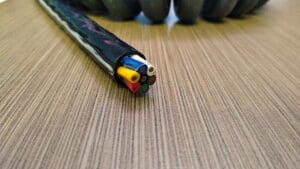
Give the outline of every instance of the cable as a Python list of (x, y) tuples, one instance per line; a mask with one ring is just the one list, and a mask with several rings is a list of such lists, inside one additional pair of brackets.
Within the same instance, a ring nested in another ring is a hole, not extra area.
[(118, 38), (90, 19), (79, 10), (78, 10), (72, 6), (69, 1), (59, 0), (38, 0), (41, 5), (56, 22), (93, 58), (100, 66), (120, 83), (128, 87), (129, 90), (135, 94), (139, 95), (143, 95), (149, 90), (149, 86), (154, 84), (153, 76), (155, 75), (155, 68), (145, 59), (144, 55), (123, 41)]
[[(124, 84), (133, 93), (139, 95), (144, 95), (149, 89), (149, 87), (155, 83), (157, 78), (154, 66), (145, 59), (144, 55), (90, 19), (80, 10), (83, 6), (92, 11), (102, 14), (108, 14), (113, 18), (119, 20), (131, 19), (138, 15), (143, 10), (145, 15), (155, 22), (161, 22), (168, 15), (172, 0), (38, 0), (44, 8), (54, 19), (100, 66), (120, 83)], [(215, 20), (219, 21), (228, 15), (235, 17), (240, 17), (264, 5), (269, 0), (174, 0), (175, 11), (181, 22), (191, 24), (195, 22), (200, 15), (209, 20)]]

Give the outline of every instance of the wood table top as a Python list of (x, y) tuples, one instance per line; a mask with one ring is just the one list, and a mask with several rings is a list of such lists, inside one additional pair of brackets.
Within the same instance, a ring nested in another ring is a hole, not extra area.
[(222, 23), (214, 23), (201, 20), (195, 25), (188, 26), (176, 23), (173, 17), (169, 17), (168, 24), (147, 25), (141, 18), (137, 21), (117, 22), (98, 16), (92, 16), (97, 22), (145, 54), (148, 59), (158, 68), (156, 83), (146, 97), (135, 97), (126, 89), (121, 87), (81, 50), (76, 43), (56, 25), (35, 0), (8, 0), (0, 4), (0, 169), (13, 168), (104, 168), (123, 169), (185, 168), (189, 169), (210, 168), (299, 168), (300, 164), (300, 7), (300, 0), (273, 0), (261, 10), (242, 19), (227, 19)]

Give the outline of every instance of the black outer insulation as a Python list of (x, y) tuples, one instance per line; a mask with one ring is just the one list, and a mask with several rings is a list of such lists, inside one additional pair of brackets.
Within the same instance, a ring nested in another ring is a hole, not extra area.
[(116, 70), (120, 65), (120, 61), (124, 56), (128, 56), (137, 54), (143, 58), (145, 58), (144, 55), (117, 37), (113, 34), (109, 32), (95, 22), (90, 19), (84, 14), (80, 11), (75, 8), (68, 2), (61, 0), (39, 0), (40, 3), (48, 12), (55, 20), (71, 37), (76, 40), (83, 49), (107, 72), (112, 76), (115, 77), (118, 82), (121, 82), (116, 74)]

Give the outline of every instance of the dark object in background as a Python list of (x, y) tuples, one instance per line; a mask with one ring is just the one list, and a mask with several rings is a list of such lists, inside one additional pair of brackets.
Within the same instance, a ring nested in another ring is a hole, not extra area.
[[(267, 0), (174, 0), (175, 10), (176, 14), (182, 23), (186, 23), (191, 24), (196, 22), (200, 13), (205, 19), (215, 21), (220, 21), (224, 18), (229, 15), (232, 17), (240, 17), (246, 14), (255, 10), (263, 5), (269, 1)], [(119, 20), (125, 20), (132, 19), (138, 15), (142, 10), (146, 16), (155, 23), (163, 21), (167, 16), (170, 9), (171, 0), (70, 0), (68, 1), (79, 2), (84, 6), (87, 7), (93, 11), (97, 10), (102, 11), (108, 11), (109, 15), (114, 19)]]
[(216, 21), (220, 21), (225, 17), (232, 11), (236, 4), (237, 4), (238, 0), (205, 0), (203, 8), (202, 15), (205, 19)]
[(82, 0), (80, 1), (83, 6), (85, 6), (85, 7), (93, 12), (100, 13), (106, 13), (107, 11), (107, 10), (104, 5), (102, 1), (103, 0)]
[(146, 17), (147, 17), (155, 23), (160, 22), (164, 20), (168, 14), (170, 9), (170, 0), (139, 0), (142, 10), (144, 13)]
[[(124, 20), (133, 19), (135, 16), (139, 14), (141, 10), (140, 7), (138, 0), (102, 0), (103, 3), (107, 9), (110, 15), (113, 19), (120, 20)], [(86, 0), (81, 0), (81, 2), (84, 1)]]
[(253, 12), (261, 7), (266, 4), (269, 0), (259, 0), (259, 1), (256, 5), (250, 12)]
[(176, 13), (179, 19), (184, 23), (186, 23), (191, 24), (195, 22), (201, 12), (203, 4), (203, 0), (174, 0), (175, 10)]
[(256, 6), (259, 1), (260, 0), (239, 0), (237, 4), (230, 14), (229, 15), (229, 16), (238, 18), (241, 17), (249, 12)]

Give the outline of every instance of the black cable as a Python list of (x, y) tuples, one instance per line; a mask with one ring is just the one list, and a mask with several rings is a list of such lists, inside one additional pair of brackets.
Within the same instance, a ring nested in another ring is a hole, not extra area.
[[(149, 86), (153, 85), (156, 80), (156, 71), (152, 64), (147, 61), (144, 55), (102, 27), (85, 15), (82, 11), (83, 7), (98, 13), (109, 14), (112, 18), (120, 20), (131, 19), (138, 15), (143, 10), (145, 15), (155, 22), (162, 21), (168, 14), (170, 8), (171, 0), (38, 0), (40, 3), (53, 19), (85, 50), (103, 69), (120, 83), (126, 85), (131, 92), (138, 95), (143, 95), (149, 90)], [(239, 17), (264, 5), (269, 0), (174, 0), (175, 11), (181, 22), (190, 24), (195, 22), (201, 13), (204, 17), (211, 20), (220, 20), (230, 13), (230, 16)]]

